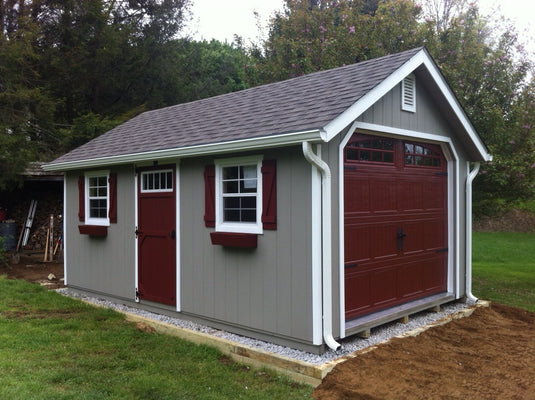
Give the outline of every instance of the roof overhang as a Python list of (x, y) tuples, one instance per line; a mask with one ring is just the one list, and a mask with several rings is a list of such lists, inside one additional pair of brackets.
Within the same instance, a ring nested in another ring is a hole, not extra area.
[(168, 149), (146, 152), (80, 160), (45, 164), (42, 168), (46, 171), (63, 171), (87, 168), (96, 168), (105, 166), (137, 163), (158, 160), (173, 159), (225, 153), (287, 146), (300, 144), (304, 141), (320, 142), (325, 135), (322, 129), (313, 129), (304, 131), (281, 134), (255, 138), (251, 138), (224, 142), (204, 144), (179, 148)]
[(407, 76), (420, 67), (425, 67), (429, 74), (458, 120), (468, 139), (476, 150), (479, 160), (473, 161), (491, 161), (492, 157), (448, 84), (434, 61), (425, 48), (420, 51), (383, 81), (336, 118), (327, 124), (324, 128), (324, 140), (329, 141), (332, 139), (348, 126), (352, 124), (356, 119), (397, 85)]

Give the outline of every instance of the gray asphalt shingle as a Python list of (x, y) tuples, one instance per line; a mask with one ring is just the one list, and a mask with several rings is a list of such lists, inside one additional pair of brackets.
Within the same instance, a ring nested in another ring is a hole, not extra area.
[(417, 48), (403, 52), (330, 70), (323, 71), (283, 81), (187, 103), (145, 112), (55, 160), (51, 164), (170, 149), (175, 149), (204, 144), (220, 143), (243, 139), (271, 136), (322, 128), (366, 94), (421, 50)]

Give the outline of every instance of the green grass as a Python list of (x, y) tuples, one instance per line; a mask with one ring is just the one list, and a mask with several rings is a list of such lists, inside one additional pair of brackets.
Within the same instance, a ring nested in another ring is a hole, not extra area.
[(522, 308), (535, 312), (535, 234), (521, 233), (493, 233), (473, 232), (473, 294), (480, 298), (504, 304)]
[(10, 280), (0, 276), (0, 399), (298, 399), (309, 398), (313, 388), (303, 385), (297, 385), (271, 371), (251, 369), (231, 361), (214, 348), (195, 345), (180, 339), (162, 334), (142, 332), (120, 314), (111, 310), (93, 307), (21, 280)]

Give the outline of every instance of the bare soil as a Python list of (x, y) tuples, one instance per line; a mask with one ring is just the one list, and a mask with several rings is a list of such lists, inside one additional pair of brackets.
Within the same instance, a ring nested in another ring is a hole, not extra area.
[(432, 328), (415, 337), (398, 338), (336, 366), (316, 389), (312, 395), (318, 400), (347, 399), (385, 399), (535, 399), (535, 313), (520, 309), (493, 303), (489, 307), (478, 307), (470, 317), (452, 321), (445, 325)]
[[(56, 289), (64, 287), (64, 272), (63, 263), (57, 261), (47, 262), (43, 262), (43, 254), (34, 254), (32, 255), (18, 254), (19, 261), (17, 264), (11, 263), (6, 266), (0, 264), (0, 275), (7, 275), (8, 278), (15, 279), (22, 279), (39, 284), (49, 289)], [(11, 260), (16, 259), (11, 254), (7, 256)]]

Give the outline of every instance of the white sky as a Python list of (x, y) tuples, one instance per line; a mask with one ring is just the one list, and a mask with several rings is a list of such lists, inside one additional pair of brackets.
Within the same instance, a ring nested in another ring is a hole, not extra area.
[[(235, 34), (242, 36), (247, 42), (256, 40), (260, 34), (257, 28), (257, 22), (254, 16), (254, 11), (258, 12), (261, 24), (265, 27), (275, 10), (283, 10), (284, 0), (192, 0), (193, 4), (192, 10), (194, 18), (188, 27), (188, 32), (196, 39), (204, 39), (209, 40), (213, 38), (231, 43)], [(529, 30), (527, 36), (521, 35), (521, 41), (527, 45), (534, 54), (535, 52), (535, 15), (535, 0), (476, 0), (480, 4), (480, 9), (484, 15), (494, 15), (498, 12), (513, 21), (520, 33)]]

